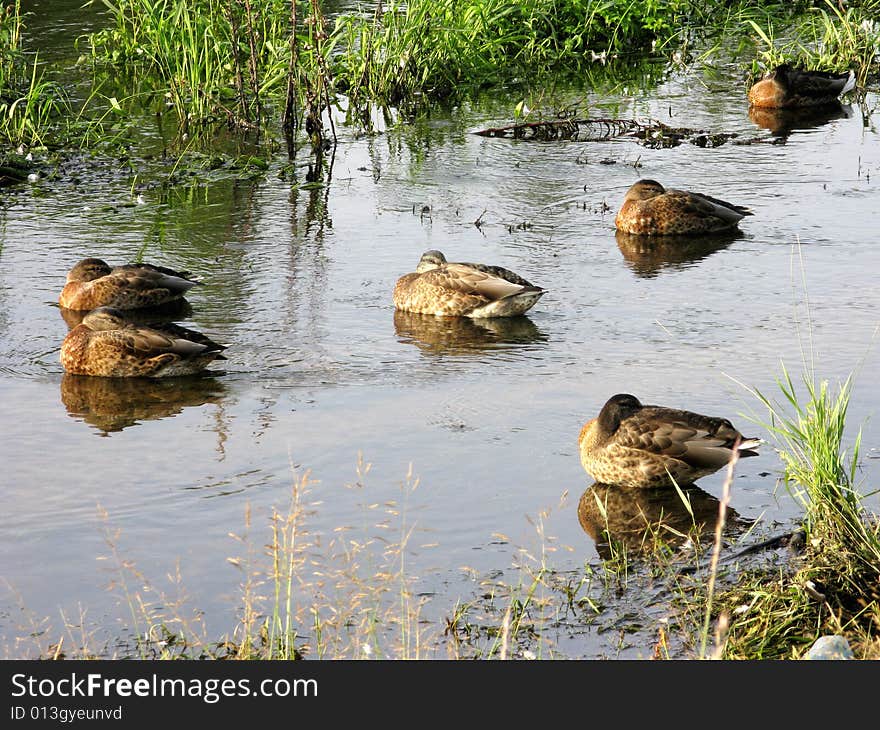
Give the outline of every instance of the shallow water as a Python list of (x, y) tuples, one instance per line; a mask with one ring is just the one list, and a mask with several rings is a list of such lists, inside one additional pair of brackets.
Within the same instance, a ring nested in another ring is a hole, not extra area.
[[(59, 625), (86, 610), (88, 623), (112, 634), (128, 619), (119, 589), (103, 590), (116, 575), (108, 541), (154, 585), (179, 566), (185, 587), (216, 639), (236, 624), (241, 574), (225, 560), (244, 549), (230, 534), (250, 534), (255, 551), (268, 541), (271, 509), (286, 509), (294, 479), (309, 473), (316, 507), (308, 519), (316, 557), (330, 553), (334, 531), (399, 540), (401, 523), (414, 528), (405, 563), (430, 601), (424, 614), (442, 617), (477, 591), (479, 579), (509, 570), (519, 548), (556, 547), (548, 562), (561, 572), (599, 561), (599, 547), (578, 521), (578, 499), (592, 482), (580, 467), (576, 445), (579, 429), (614, 392), (729, 418), (748, 435), (769, 437), (759, 422), (768, 416), (747, 387), (773, 395), (783, 362), (797, 379), (805, 361), (832, 384), (857, 371), (848, 423), (863, 428), (862, 478), (870, 486), (878, 478), (877, 352), (880, 203), (880, 140), (874, 115), (864, 124), (861, 110), (789, 133), (785, 144), (768, 144), (771, 132), (750, 120), (734, 64), (711, 73), (680, 69), (657, 87), (604, 93), (574, 88), (592, 116), (633, 117), (762, 139), (760, 144), (650, 149), (632, 140), (541, 143), (479, 137), (472, 131), (510, 123), (515, 98), (468, 104), (394, 132), (365, 137), (342, 128), (328, 187), (299, 191), (276, 175), (194, 179), (190, 185), (132, 191), (132, 178), (89, 173), (0, 190), (0, 461), (8, 514), (0, 530), (4, 585), (0, 632), (11, 655), (29, 617)], [(116, 383), (64, 377), (57, 355), (68, 325), (54, 305), (68, 269), (85, 255), (117, 263), (138, 259), (201, 273), (206, 281), (189, 296), (192, 312), (182, 323), (231, 345), (215, 375), (179, 383)], [(393, 312), (393, 283), (433, 247), (450, 258), (504, 265), (549, 290), (525, 319), (508, 322), (439, 322)], [(613, 217), (625, 190), (641, 176), (750, 206), (740, 234), (687, 252), (640, 252), (614, 233)], [(781, 463), (769, 443), (759, 456), (738, 463), (730, 507), (765, 534), (796, 522), (803, 510), (777, 482)], [(586, 658), (608, 655), (615, 640), (587, 631), (569, 651)], [(710, 504), (722, 494), (723, 472), (700, 480)], [(380, 529), (389, 502), (407, 510)], [(650, 645), (635, 643), (622, 656), (649, 657)], [(868, 93), (866, 109), (875, 109), (879, 97)], [(359, 477), (359, 458), (372, 467)]]

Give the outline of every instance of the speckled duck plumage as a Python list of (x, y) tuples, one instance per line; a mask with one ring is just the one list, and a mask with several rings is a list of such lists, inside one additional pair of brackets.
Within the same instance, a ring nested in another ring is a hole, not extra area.
[(69, 331), (61, 346), (60, 361), (68, 374), (108, 377), (169, 377), (195, 374), (204, 370), (212, 361), (226, 359), (222, 352), (226, 347), (195, 331), (171, 323), (142, 326), (126, 321), (122, 311), (107, 307), (100, 307), (87, 314), (81, 323)]
[(403, 275), (398, 279), (393, 292), (393, 301), (396, 308), (401, 311), (440, 316), (461, 316), (477, 318), (518, 316), (530, 309), (547, 292), (512, 271), (499, 266), (462, 262), (449, 263), (441, 252), (431, 249), (423, 254), (415, 272)]
[(82, 311), (107, 306), (122, 310), (137, 309), (162, 305), (182, 298), (190, 289), (198, 284), (199, 280), (190, 273), (150, 264), (126, 264), (112, 267), (100, 258), (87, 258), (78, 262), (67, 274), (66, 282), (57, 301), (62, 308)]
[(640, 235), (672, 236), (706, 234), (730, 231), (736, 228), (742, 218), (752, 214), (749, 209), (702, 193), (666, 188), (654, 179), (640, 179), (629, 188), (615, 219), (616, 228), (624, 233)]
[(642, 405), (634, 395), (619, 394), (608, 399), (597, 417), (585, 423), (578, 437), (579, 453), (583, 468), (599, 482), (630, 487), (657, 487), (690, 484), (721, 469), (728, 464), (736, 448), (739, 458), (758, 455), (756, 449), (761, 439), (745, 438), (727, 419), (703, 415), (689, 411), (652, 405)]

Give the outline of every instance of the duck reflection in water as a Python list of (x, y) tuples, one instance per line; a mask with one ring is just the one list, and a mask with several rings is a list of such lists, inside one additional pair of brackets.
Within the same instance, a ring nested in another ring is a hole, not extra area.
[(213, 376), (191, 376), (180, 378), (157, 379), (153, 378), (99, 378), (65, 373), (61, 380), (61, 400), (69, 415), (98, 429), (105, 436), (145, 421), (175, 416), (188, 407), (196, 407), (209, 403), (219, 403), (226, 392), (226, 387)]
[(615, 234), (618, 246), (630, 269), (638, 276), (644, 278), (654, 278), (665, 270), (680, 270), (691, 266), (713, 254), (726, 248), (734, 241), (745, 236), (740, 230), (735, 229), (731, 231), (702, 236), (698, 235), (675, 236), (671, 235), (657, 236), (652, 237), (630, 234), (617, 230)]
[[(645, 489), (624, 487), (596, 482), (586, 489), (580, 497), (577, 513), (580, 526), (595, 542), (600, 557), (605, 561), (614, 557), (616, 547), (624, 547), (629, 554), (650, 554), (660, 545), (676, 547), (690, 540), (694, 542), (711, 542), (719, 515), (719, 500), (694, 484), (681, 487), (681, 495), (676, 489)], [(736, 534), (752, 523), (728, 506), (725, 515), (726, 532)]]
[(400, 342), (412, 344), (427, 354), (476, 355), (492, 349), (531, 344), (546, 341), (548, 337), (525, 315), (506, 317), (473, 319), (465, 317), (441, 317), (395, 310), (394, 315), (395, 330)]
[(777, 137), (782, 138), (788, 137), (793, 131), (814, 129), (835, 120), (852, 118), (854, 114), (851, 106), (834, 102), (823, 106), (800, 108), (768, 108), (750, 107), (748, 113), (750, 120), (758, 127), (767, 130)]

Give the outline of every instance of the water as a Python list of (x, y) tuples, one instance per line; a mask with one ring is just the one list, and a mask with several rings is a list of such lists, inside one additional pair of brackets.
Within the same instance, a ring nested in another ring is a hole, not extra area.
[[(614, 392), (729, 418), (748, 435), (767, 437), (764, 411), (747, 387), (774, 395), (783, 362), (798, 379), (804, 360), (833, 384), (856, 372), (849, 424), (863, 429), (863, 484), (877, 483), (877, 332), (880, 205), (880, 140), (873, 115), (864, 124), (860, 110), (790, 134), (785, 144), (766, 144), (772, 134), (749, 119), (741, 82), (733, 65), (705, 75), (697, 69), (675, 71), (656, 88), (574, 89), (592, 116), (634, 117), (764, 140), (761, 144), (650, 149), (633, 141), (535, 143), (475, 136), (477, 129), (510, 123), (515, 99), (502, 96), (437, 113), (405, 130), (364, 137), (342, 128), (328, 187), (299, 191), (271, 172), (263, 178), (205, 175), (179, 187), (133, 189), (131, 177), (84, 169), (76, 176), (0, 190), (0, 457), (7, 510), (0, 533), (4, 581), (0, 633), (11, 656), (29, 621), (47, 619), (55, 629), (81, 617), (99, 633), (126, 633), (129, 608), (118, 584), (113, 551), (141, 572), (130, 586), (168, 588), (167, 574), (176, 572), (214, 639), (233, 628), (240, 605), (242, 573), (225, 560), (268, 543), (271, 510), (286, 510), (294, 480), (310, 475), (312, 559), (326, 559), (339, 537), (400, 539), (402, 526), (415, 529), (406, 549), (406, 569), (430, 600), (424, 615), (442, 618), (479, 592), (479, 580), (509, 571), (520, 549), (550, 548), (549, 563), (561, 572), (599, 563), (600, 549), (578, 522), (577, 500), (592, 482), (579, 466), (576, 441), (580, 428)], [(68, 269), (86, 255), (118, 263), (138, 259), (201, 273), (206, 281), (189, 298), (193, 313), (181, 322), (231, 346), (216, 375), (179, 384), (92, 383), (64, 376), (57, 355), (68, 326), (54, 305)], [(523, 321), (488, 324), (436, 322), (393, 312), (393, 283), (433, 247), (452, 259), (504, 265), (549, 290)], [(640, 256), (619, 246), (612, 219), (627, 187), (642, 176), (751, 207), (740, 235), (683, 255)], [(777, 482), (781, 463), (770, 445), (737, 467), (730, 506), (767, 535), (798, 520), (802, 507)], [(607, 655), (616, 639), (587, 631), (571, 652), (586, 657)], [(710, 503), (722, 495), (723, 472), (700, 481)], [(629, 656), (648, 657), (651, 646), (634, 642)]]

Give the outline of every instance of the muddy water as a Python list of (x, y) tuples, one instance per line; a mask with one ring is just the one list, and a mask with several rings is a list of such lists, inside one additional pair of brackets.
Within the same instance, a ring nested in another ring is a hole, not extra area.
[[(406, 569), (428, 601), (423, 613), (438, 620), (477, 593), (479, 580), (510, 573), (521, 548), (541, 554), (560, 572), (598, 564), (605, 548), (578, 513), (578, 500), (592, 483), (580, 466), (575, 442), (580, 428), (614, 392), (632, 392), (643, 400), (729, 417), (749, 435), (767, 437), (766, 413), (747, 387), (773, 395), (783, 362), (798, 378), (805, 362), (833, 383), (857, 371), (849, 424), (864, 427), (862, 475), (867, 489), (878, 479), (878, 313), (880, 134), (861, 108), (793, 128), (784, 139), (749, 118), (735, 65), (712, 71), (675, 69), (656, 87), (572, 88), (591, 116), (645, 118), (762, 140), (755, 144), (651, 149), (632, 140), (537, 143), (479, 137), (470, 132), (508, 123), (517, 99), (497, 97), (370, 137), (343, 128), (326, 186), (299, 190), (276, 174), (282, 159), (261, 179), (227, 171), (169, 188), (136, 185), (130, 176), (83, 168), (72, 174), (0, 191), (0, 453), (6, 513), (0, 532), (3, 586), (0, 628), (6, 653), (14, 655), (30, 621), (46, 618), (56, 630), (83, 610), (97, 636), (126, 635), (129, 609), (117, 585), (111, 547), (163, 591), (178, 565), (191, 607), (203, 611), (209, 635), (218, 637), (236, 624), (242, 574), (225, 560), (246, 550), (229, 534), (248, 535), (256, 554), (268, 539), (272, 508), (286, 509), (293, 480), (309, 474), (311, 555), (318, 563), (336, 549), (335, 535), (399, 541), (402, 526), (415, 529), (406, 549)], [(54, 304), (69, 267), (86, 255), (115, 263), (140, 259), (203, 274), (183, 323), (231, 346), (212, 376), (171, 383), (117, 383), (64, 376), (57, 355), (68, 325)], [(395, 313), (390, 300), (393, 283), (431, 247), (450, 258), (505, 265), (549, 290), (526, 318), (514, 322), (451, 322)], [(639, 177), (705, 192), (752, 208), (738, 235), (690, 249), (643, 251), (615, 234), (613, 216), (626, 189)], [(755, 536), (791, 528), (803, 510), (777, 482), (781, 463), (770, 446), (737, 466), (730, 502), (738, 521), (756, 521)], [(633, 639), (623, 652), (605, 633), (585, 631), (563, 652), (570, 656), (649, 656), (648, 640)], [(721, 494), (724, 474), (703, 478), (695, 498), (711, 512)], [(879, 102), (869, 93), (867, 112)]]

